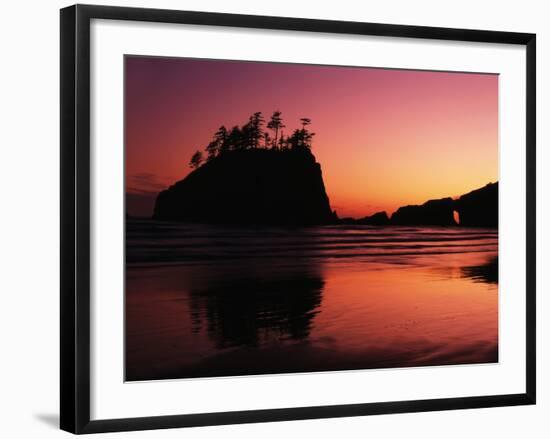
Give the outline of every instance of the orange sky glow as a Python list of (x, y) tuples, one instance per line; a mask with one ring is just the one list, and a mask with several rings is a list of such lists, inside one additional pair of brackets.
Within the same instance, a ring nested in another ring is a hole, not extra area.
[(311, 129), (315, 134), (312, 151), (321, 167), (331, 206), (342, 217), (360, 217), (384, 210), (390, 214), (402, 205), (423, 203), (429, 199), (456, 196), (498, 180), (498, 75), (291, 64), (126, 56), (125, 62), (125, 134), (127, 207), (130, 214), (151, 216), (155, 193), (183, 178), (192, 170), (187, 166), (194, 150), (204, 149), (219, 126), (243, 125), (252, 113), (260, 110), (267, 119), (274, 110), (280, 110), (286, 125), (285, 134), (298, 127), (300, 116), (312, 119)]

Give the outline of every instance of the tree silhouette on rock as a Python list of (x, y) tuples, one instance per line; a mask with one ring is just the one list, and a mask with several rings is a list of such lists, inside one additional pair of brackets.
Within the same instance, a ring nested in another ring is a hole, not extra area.
[(234, 126), (229, 133), (227, 140), (228, 150), (238, 150), (245, 149), (245, 145), (242, 131), (239, 126)]
[(259, 148), (261, 140), (263, 137), (263, 131), (262, 127), (265, 121), (264, 120), (261, 112), (257, 112), (250, 116), (249, 120), (242, 130), (243, 134), (245, 138), (247, 148), (251, 148), (255, 149)]
[(202, 152), (197, 150), (192, 156), (189, 163), (189, 166), (195, 169), (196, 169), (202, 164), (203, 160), (203, 156)]
[(305, 130), (305, 127), (311, 124), (311, 119), (309, 118), (301, 118), (300, 121), (302, 125), (302, 130)]
[[(294, 130), (290, 136), (284, 136), (283, 128), (287, 126), (282, 122), (281, 111), (273, 111), (271, 118), (267, 124), (267, 128), (273, 131), (274, 137), (270, 136), (269, 132), (263, 130), (265, 121), (261, 112), (254, 112), (243, 126), (234, 125), (229, 131), (224, 125), (220, 126), (205, 149), (208, 163), (217, 157), (233, 151), (264, 149), (269, 149), (277, 151), (300, 150), (307, 150), (311, 148), (314, 134), (305, 128), (311, 124), (311, 119), (305, 117), (298, 119), (301, 127)], [(196, 170), (204, 161), (203, 154), (198, 151), (193, 154), (189, 165)]]
[(264, 140), (264, 148), (267, 149), (271, 146), (272, 148), (273, 146), (272, 140), (268, 132), (264, 132), (263, 136)]
[(212, 160), (218, 155), (228, 151), (230, 146), (227, 144), (228, 134), (227, 129), (222, 125), (214, 135), (212, 140), (205, 149), (208, 155), (207, 160)]
[(214, 137), (218, 145), (218, 154), (222, 154), (227, 152), (230, 150), (230, 146), (227, 141), (229, 136), (228, 130), (227, 130), (225, 126), (222, 125), (215, 134)]
[(278, 136), (279, 130), (282, 130), (285, 126), (282, 121), (281, 115), (281, 111), (275, 111), (272, 115), (270, 120), (267, 125), (267, 128), (273, 130), (275, 134), (273, 141), (273, 147), (276, 148), (278, 147)]
[(302, 128), (300, 129), (295, 129), (292, 135), (288, 139), (288, 143), (292, 149), (311, 149), (313, 136), (316, 134), (311, 132), (305, 127), (311, 124), (311, 119), (307, 118), (301, 118), (300, 121)]

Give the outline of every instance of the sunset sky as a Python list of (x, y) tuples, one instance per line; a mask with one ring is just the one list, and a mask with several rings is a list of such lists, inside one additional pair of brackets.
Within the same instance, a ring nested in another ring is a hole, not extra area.
[(498, 180), (498, 75), (308, 65), (127, 56), (125, 78), (126, 193), (128, 213), (135, 215), (151, 215), (154, 199), (158, 191), (185, 177), (191, 170), (188, 165), (190, 157), (195, 150), (204, 148), (220, 125), (228, 127), (244, 124), (252, 113), (260, 110), (267, 120), (274, 110), (282, 111), (286, 135), (299, 126), (298, 118), (309, 117), (312, 121), (311, 129), (315, 134), (312, 151), (322, 168), (324, 181), (331, 206), (342, 217), (360, 217), (384, 210), (390, 214), (402, 205), (422, 203), (429, 199), (456, 196)]

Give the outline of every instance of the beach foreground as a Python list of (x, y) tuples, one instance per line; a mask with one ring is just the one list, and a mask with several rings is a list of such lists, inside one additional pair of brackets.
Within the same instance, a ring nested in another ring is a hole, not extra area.
[(401, 367), (498, 362), (498, 230), (451, 227), (400, 227), (332, 226), (296, 229), (274, 228), (227, 228), (129, 219), (127, 224), (126, 311), (126, 381), (143, 380)]

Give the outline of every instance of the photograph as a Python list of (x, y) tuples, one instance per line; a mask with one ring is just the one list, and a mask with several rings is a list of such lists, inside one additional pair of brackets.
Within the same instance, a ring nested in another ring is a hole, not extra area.
[(459, 72), (277, 62), (124, 55), (125, 274), (124, 279), (124, 380), (135, 381), (364, 370), (369, 369), (453, 366), (499, 362), (498, 224), (499, 220), (499, 74), (492, 72)]

